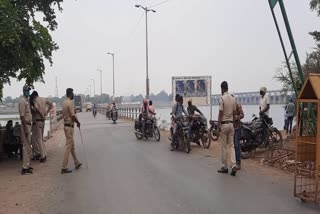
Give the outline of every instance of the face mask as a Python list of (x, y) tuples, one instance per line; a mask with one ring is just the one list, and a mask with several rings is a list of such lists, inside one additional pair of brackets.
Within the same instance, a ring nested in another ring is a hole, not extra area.
[(24, 91), (24, 96), (26, 97), (30, 97), (30, 91)]
[(260, 90), (260, 95), (263, 96), (263, 92), (261, 91)]

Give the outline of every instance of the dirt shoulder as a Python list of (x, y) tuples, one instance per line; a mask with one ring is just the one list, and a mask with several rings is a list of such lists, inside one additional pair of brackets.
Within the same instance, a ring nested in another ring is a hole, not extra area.
[[(294, 181), (293, 173), (286, 171), (273, 167), (267, 165), (264, 160), (266, 159), (267, 152), (263, 151), (259, 151), (250, 159), (242, 160), (242, 172), (246, 173), (250, 173), (254, 175), (255, 173), (260, 176), (266, 176), (270, 178), (271, 182), (289, 185), (293, 185)], [(193, 143), (191, 145), (192, 150), (191, 154), (201, 155), (207, 158), (212, 158), (220, 160), (221, 154), (221, 149), (219, 141), (212, 141), (209, 149), (205, 149)], [(162, 138), (164, 138), (167, 143), (170, 143), (168, 139), (170, 135), (169, 131), (165, 131), (161, 131)]]
[(55, 194), (55, 190), (58, 188), (61, 166), (63, 155), (63, 151), (65, 143), (65, 139), (63, 129), (59, 128), (53, 135), (53, 137), (46, 142), (48, 162), (39, 164), (39, 161), (32, 161), (32, 166), (34, 169), (34, 174), (30, 175), (20, 175), (21, 165), (21, 161), (17, 160), (8, 160), (0, 163), (0, 214), (15, 213), (41, 213), (41, 206), (46, 203), (48, 195)]

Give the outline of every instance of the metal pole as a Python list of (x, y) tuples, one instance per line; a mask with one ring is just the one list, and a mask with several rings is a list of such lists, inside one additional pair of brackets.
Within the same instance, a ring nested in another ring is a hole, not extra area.
[(102, 112), (102, 105), (103, 101), (102, 94), (102, 70), (100, 70), (100, 87), (101, 85), (100, 90), (101, 90), (100, 92), (101, 96), (100, 94), (101, 98), (101, 114)]
[(134, 7), (141, 8), (145, 11), (146, 19), (146, 24), (145, 22), (146, 26), (146, 98), (149, 99), (150, 89), (149, 73), (148, 60), (148, 13), (149, 11), (153, 12), (157, 12), (155, 10), (145, 7), (144, 7), (140, 5), (135, 5), (136, 6)]
[(101, 114), (102, 112), (102, 105), (103, 101), (102, 96), (102, 71), (103, 70), (97, 69), (100, 73), (100, 89), (101, 103)]
[(304, 77), (303, 73), (302, 68), (298, 54), (291, 29), (288, 18), (283, 1), (284, 0), (279, 0), (280, 9), (281, 9), (283, 16), (284, 21), (286, 26), (288, 35), (290, 42), (291, 45), (293, 50), (293, 55), (294, 55), (298, 70), (301, 83), (302, 85), (304, 82)]
[(212, 80), (210, 76), (210, 101), (209, 99), (210, 103), (210, 120), (212, 120)]
[(96, 82), (97, 81), (93, 80), (93, 96), (96, 96)]
[(149, 99), (149, 82), (148, 67), (148, 20), (147, 16), (148, 14), (148, 10), (146, 7), (145, 11), (146, 17), (146, 99)]
[(283, 40), (278, 23), (273, 9), (272, 6), (271, 2), (269, 0), (269, 4), (271, 9), (272, 14), (276, 27), (278, 34), (280, 40), (281, 46), (282, 47), (286, 62), (289, 72), (290, 79), (291, 79), (296, 96), (298, 96), (298, 94), (296, 84), (293, 77), (291, 68), (289, 60)]
[(95, 80), (94, 79), (90, 79), (93, 81), (93, 92), (94, 90), (93, 94), (93, 98), (95, 95)]
[(113, 62), (113, 98), (115, 101), (115, 71), (114, 58), (114, 54), (112, 54)]

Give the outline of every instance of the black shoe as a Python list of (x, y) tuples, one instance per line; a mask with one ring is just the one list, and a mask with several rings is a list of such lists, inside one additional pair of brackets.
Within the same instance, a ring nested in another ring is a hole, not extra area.
[(40, 158), (40, 163), (45, 163), (47, 159), (46, 156), (44, 158)]
[(72, 173), (72, 170), (68, 169), (62, 169), (61, 172), (61, 174)]
[(197, 141), (196, 144), (201, 147), (201, 145), (199, 141)]
[(40, 156), (42, 155), (39, 154), (35, 155), (32, 159), (33, 161), (38, 160), (42, 157)]
[(223, 173), (227, 174), (228, 173), (228, 169), (224, 167), (222, 167), (219, 171), (218, 169), (218, 173)]
[(232, 176), (236, 176), (237, 171), (237, 167), (235, 165), (232, 169), (232, 170), (230, 174)]
[(79, 169), (82, 165), (82, 163), (78, 163), (75, 167), (75, 169)]
[(241, 164), (239, 162), (236, 167), (237, 170), (241, 170)]
[(30, 170), (31, 170), (35, 169), (32, 167), (27, 168)]
[(28, 168), (29, 169), (26, 169), (22, 168), (21, 173), (21, 175), (24, 175), (28, 173), (31, 174), (33, 174), (32, 170)]

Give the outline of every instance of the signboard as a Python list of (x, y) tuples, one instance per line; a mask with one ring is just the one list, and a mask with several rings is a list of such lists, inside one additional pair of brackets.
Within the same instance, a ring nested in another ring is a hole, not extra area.
[(172, 77), (172, 85), (173, 103), (176, 95), (177, 94), (181, 95), (186, 99), (192, 98), (194, 104), (197, 105), (210, 105), (211, 103), (211, 76), (183, 76), (179, 77)]

